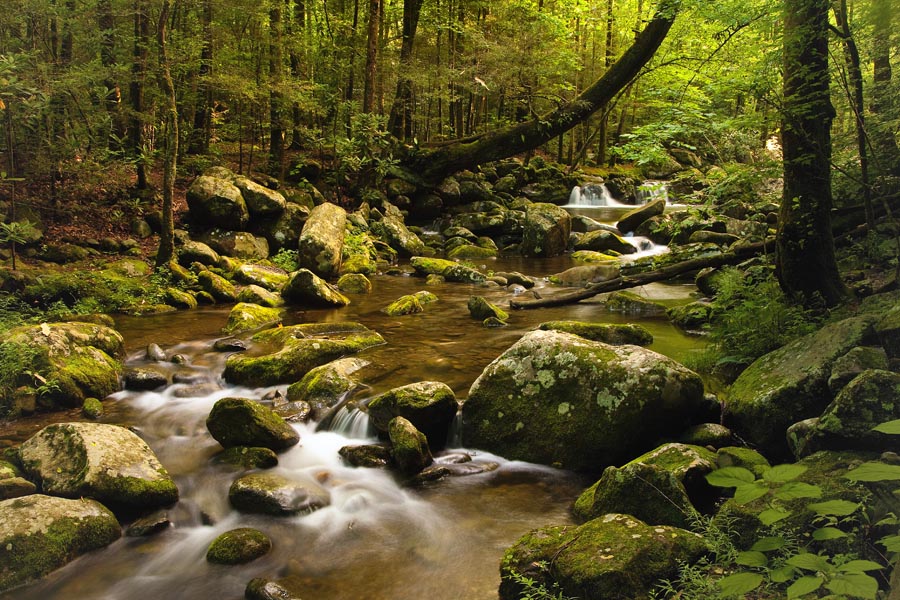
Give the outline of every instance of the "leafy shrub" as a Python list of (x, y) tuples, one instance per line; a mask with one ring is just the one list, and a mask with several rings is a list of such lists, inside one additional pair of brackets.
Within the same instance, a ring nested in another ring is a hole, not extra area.
[(270, 260), (277, 266), (289, 272), (295, 271), (300, 268), (299, 259), (299, 255), (298, 251), (285, 248), (281, 248)]

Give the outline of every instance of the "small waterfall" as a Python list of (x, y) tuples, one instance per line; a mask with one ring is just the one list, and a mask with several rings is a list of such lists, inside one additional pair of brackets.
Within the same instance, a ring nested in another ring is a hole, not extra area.
[(345, 406), (335, 413), (329, 430), (349, 438), (358, 439), (365, 439), (374, 437), (376, 432), (369, 418), (369, 415), (355, 408), (349, 409)]
[(648, 180), (639, 185), (636, 191), (638, 204), (645, 204), (651, 201), (661, 198), (668, 202), (668, 190), (666, 182), (662, 181)]
[(566, 206), (573, 207), (598, 207), (621, 206), (627, 206), (627, 205), (615, 199), (604, 184), (590, 183), (583, 186), (578, 186), (574, 187), (570, 195), (569, 202)]

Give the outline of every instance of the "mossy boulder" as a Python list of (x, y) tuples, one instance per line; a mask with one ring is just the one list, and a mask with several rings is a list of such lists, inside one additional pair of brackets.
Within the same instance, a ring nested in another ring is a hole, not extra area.
[(449, 260), (420, 256), (416, 256), (409, 261), (418, 276), (438, 275), (442, 276), (445, 280), (450, 282), (473, 283), (481, 283), (486, 280), (486, 276), (478, 270), (460, 264)]
[(416, 428), (424, 433), (432, 447), (439, 449), (445, 445), (450, 426), (456, 415), (459, 406), (454, 393), (450, 387), (443, 383), (434, 381), (422, 381), (395, 388), (375, 397), (368, 403), (367, 408), (371, 420), (377, 429), (383, 432), (387, 432), (392, 419), (399, 416), (409, 420)]
[(215, 229), (203, 235), (202, 239), (213, 249), (221, 255), (244, 260), (259, 260), (266, 259), (269, 255), (269, 246), (265, 237), (256, 236), (251, 233), (242, 231), (228, 231), (220, 229)]
[(654, 439), (674, 435), (693, 423), (704, 401), (703, 385), (698, 375), (667, 357), (637, 346), (614, 346), (562, 332), (537, 330), (528, 333), (487, 367), (473, 384), (462, 410), (462, 434), (465, 445), (491, 451), (511, 459), (556, 465), (575, 470), (596, 471), (610, 465), (620, 464), (650, 449)]
[(83, 554), (107, 546), (121, 536), (120, 526), (114, 515), (100, 503), (90, 499), (66, 499), (37, 494), (19, 498), (0, 501), (0, 592), (34, 581), (63, 566)]
[(611, 466), (606, 468), (598, 481), (579, 496), (575, 503), (573, 512), (577, 521), (583, 523), (610, 513), (621, 513), (630, 515), (648, 524), (655, 525), (669, 525), (685, 528), (689, 527), (689, 516), (697, 514), (683, 485), (673, 473), (657, 465), (632, 462), (620, 468)]
[(0, 479), (0, 500), (4, 500), (27, 496), (37, 493), (37, 486), (23, 477), (19, 476)]
[(382, 202), (383, 214), (381, 220), (371, 222), (372, 232), (379, 236), (382, 240), (404, 257), (409, 257), (423, 255), (427, 249), (423, 241), (414, 233), (408, 229), (404, 222), (403, 216), (397, 207), (387, 202)]
[(270, 248), (273, 253), (285, 248), (293, 250), (297, 248), (297, 243), (310, 212), (308, 207), (290, 201), (286, 203), (285, 210), (278, 216), (254, 219), (250, 226), (253, 232), (266, 238)]
[(237, 291), (234, 285), (222, 276), (210, 271), (201, 271), (197, 277), (201, 289), (211, 295), (216, 301), (228, 303), (236, 301), (237, 296)]
[(732, 431), (726, 427), (718, 423), (701, 423), (686, 430), (681, 436), (679, 440), (681, 443), (705, 447), (720, 448), (730, 446), (735, 442), (735, 437)]
[(240, 190), (230, 179), (201, 175), (188, 188), (186, 196), (191, 222), (207, 227), (220, 227), (224, 229), (239, 231), (244, 229), (249, 220), (249, 211)]
[(583, 234), (574, 245), (575, 251), (591, 251), (603, 253), (614, 252), (620, 254), (631, 254), (637, 252), (637, 248), (626, 240), (619, 236), (611, 232), (603, 230), (599, 230)]
[(23, 443), (19, 449), (19, 456), (23, 469), (29, 478), (37, 483), (44, 493), (69, 498), (89, 497), (114, 507), (146, 508), (172, 504), (178, 499), (178, 491), (174, 482), (148, 445), (128, 429), (114, 425), (95, 423), (60, 423), (45, 427)]
[(469, 244), (463, 244), (454, 248), (447, 253), (448, 260), (479, 260), (497, 257), (499, 253), (497, 249), (487, 248)]
[(284, 299), (291, 304), (307, 305), (317, 307), (340, 307), (350, 305), (350, 300), (335, 287), (308, 269), (301, 269), (291, 274), (289, 281), (284, 286), (281, 293)]
[(86, 398), (82, 406), (82, 413), (85, 417), (93, 420), (97, 420), (102, 416), (103, 410), (103, 406), (100, 400), (96, 398)]
[(878, 321), (875, 326), (875, 331), (878, 337), (880, 343), (884, 348), (889, 358), (895, 358), (900, 357), (900, 307), (895, 307), (882, 317)]
[(242, 469), (265, 469), (272, 468), (278, 465), (278, 458), (276, 454), (272, 449), (263, 447), (233, 446), (226, 449), (215, 457), (215, 462)]
[(876, 369), (887, 370), (889, 365), (886, 353), (882, 347), (859, 346), (852, 349), (834, 362), (828, 381), (829, 390), (835, 395), (846, 385), (862, 372), (869, 369)]
[(9, 344), (19, 348), (18, 353), (32, 353), (31, 369), (56, 385), (40, 398), (43, 408), (76, 407), (81, 406), (85, 398), (92, 397), (103, 398), (119, 389), (119, 378), (122, 372), (121, 360), (125, 355), (124, 340), (118, 332), (107, 326), (83, 322), (62, 322), (16, 327), (0, 335), (0, 344)]
[(764, 472), (771, 467), (769, 461), (761, 454), (757, 451), (750, 448), (735, 446), (726, 446), (717, 450), (716, 455), (716, 461), (719, 468), (733, 466), (745, 468), (753, 473), (760, 478)]
[(284, 300), (281, 295), (256, 285), (250, 285), (240, 290), (236, 299), (240, 303), (245, 303), (273, 309), (284, 305)]
[(467, 307), (472, 318), (482, 321), (489, 318), (494, 318), (504, 323), (509, 317), (508, 313), (488, 301), (484, 297), (478, 296), (471, 296), (468, 301)]
[(527, 207), (521, 250), (524, 255), (550, 257), (562, 254), (566, 251), (571, 230), (571, 217), (566, 210), (554, 204), (546, 203), (534, 203)]
[(228, 495), (231, 505), (241, 512), (279, 516), (287, 516), (315, 511), (330, 504), (330, 496), (327, 491), (313, 481), (298, 481), (276, 473), (266, 472), (247, 474), (234, 481), (230, 487)]
[(394, 418), (389, 422), (387, 430), (391, 446), (391, 455), (394, 462), (402, 473), (409, 475), (418, 473), (431, 464), (433, 460), (426, 435), (421, 432), (408, 420), (399, 416)]
[(629, 315), (658, 316), (666, 314), (667, 307), (662, 303), (645, 298), (633, 292), (627, 291), (618, 291), (610, 294), (606, 301), (606, 306), (609, 311), (625, 313)]
[[(377, 271), (377, 261), (380, 256), (374, 240), (364, 217), (359, 212), (349, 215), (344, 237), (342, 252), (342, 262), (339, 273), (344, 274), (371, 274)], [(379, 241), (383, 249), (388, 247), (384, 243)]]
[(390, 450), (387, 446), (379, 444), (368, 444), (366, 445), (343, 446), (339, 451), (339, 455), (349, 464), (356, 467), (375, 468), (382, 468), (391, 465), (393, 461)]
[(320, 277), (329, 278), (338, 274), (341, 262), (345, 226), (347, 218), (347, 212), (339, 206), (329, 203), (324, 203), (312, 209), (304, 225), (298, 243), (299, 262), (302, 267), (311, 271)]
[(218, 400), (214, 405), (206, 421), (206, 426), (213, 438), (226, 448), (238, 446), (255, 446), (278, 450), (284, 450), (299, 443), (299, 434), (280, 417), (267, 407), (252, 399), (231, 397)]
[(549, 321), (539, 325), (538, 329), (543, 330), (559, 331), (574, 334), (589, 340), (615, 345), (628, 344), (642, 346), (649, 346), (653, 341), (653, 336), (645, 327), (635, 324), (612, 324), (582, 321)]
[(549, 278), (552, 284), (574, 287), (583, 287), (588, 284), (594, 283), (598, 283), (614, 279), (620, 276), (620, 266), (617, 260), (613, 259), (614, 263), (608, 263), (592, 265), (584, 265), (572, 267), (560, 273), (554, 274)]
[(207, 550), (206, 558), (209, 563), (228, 565), (245, 564), (267, 554), (272, 549), (272, 542), (263, 532), (250, 528), (239, 528), (225, 532), (214, 539), (210, 544)]
[(707, 483), (705, 476), (718, 467), (717, 456), (714, 452), (699, 446), (680, 443), (666, 443), (632, 460), (627, 464), (643, 464), (656, 466), (672, 474), (684, 487), (693, 505), (699, 508), (705, 508), (709, 506), (716, 495), (715, 490)]
[(579, 526), (558, 526), (535, 530), (524, 536), (503, 555), (500, 568), (501, 580), (499, 591), (500, 600), (518, 600), (524, 590), (511, 573), (530, 578), (549, 589), (557, 589), (567, 597), (576, 597), (582, 600), (644, 600), (650, 598), (650, 592), (661, 580), (676, 578), (680, 564), (695, 562), (707, 552), (706, 544), (699, 535), (674, 527), (646, 524), (628, 515), (608, 514)]
[(352, 375), (369, 365), (369, 361), (356, 357), (347, 357), (330, 362), (312, 369), (297, 382), (290, 385), (287, 390), (287, 398), (289, 402), (303, 401), (309, 403), (312, 413), (312, 418), (321, 418), (323, 412), (333, 407), (348, 394), (360, 387), (359, 381)]
[(244, 302), (240, 302), (233, 307), (229, 314), (226, 324), (221, 331), (226, 334), (234, 334), (276, 325), (282, 323), (282, 310), (278, 308), (272, 308)]
[(337, 287), (343, 294), (367, 294), (372, 292), (372, 283), (363, 273), (353, 273), (346, 273), (339, 278), (337, 282)]
[(251, 217), (266, 217), (277, 216), (284, 212), (286, 205), (286, 200), (280, 192), (263, 186), (246, 177), (239, 176), (232, 179), (233, 183), (240, 191)]
[(166, 303), (176, 308), (187, 309), (195, 309), (198, 305), (197, 299), (191, 293), (175, 288), (170, 287), (165, 290), (164, 300)]
[(127, 367), (123, 374), (123, 388), (127, 390), (143, 391), (144, 390), (155, 390), (168, 385), (168, 376), (164, 373), (152, 368), (136, 367)]
[(801, 457), (820, 450), (864, 450), (880, 452), (897, 449), (897, 437), (872, 430), (875, 426), (885, 422), (900, 419), (900, 374), (882, 370), (872, 369), (864, 371), (843, 388), (818, 418), (811, 423), (811, 427), (802, 429), (802, 435), (793, 436), (793, 428), (788, 430), (789, 443), (795, 455)]
[(259, 286), (271, 292), (278, 292), (286, 284), (290, 277), (288, 273), (282, 269), (272, 266), (253, 263), (243, 263), (235, 272), (235, 279), (240, 282), (246, 284)]
[(424, 308), (416, 295), (404, 295), (389, 304), (384, 310), (385, 314), (393, 317), (413, 314), (423, 312)]
[(243, 385), (264, 386), (297, 382), (313, 368), (386, 342), (379, 334), (358, 323), (315, 323), (285, 327), (261, 332), (252, 337), (254, 341), (270, 351), (259, 355), (235, 354), (227, 358), (223, 375), (227, 382)]
[(587, 263), (609, 263), (618, 262), (619, 258), (618, 254), (601, 252), (589, 250), (579, 250), (572, 253), (571, 257), (573, 261)]
[(749, 442), (765, 449), (774, 457), (785, 457), (790, 455), (786, 440), (786, 429), (795, 422), (820, 415), (833, 398), (827, 384), (835, 361), (856, 346), (864, 345), (872, 336), (872, 316), (855, 317), (829, 324), (817, 331), (802, 337), (758, 359), (742, 372), (729, 390), (724, 423)]
[(185, 266), (189, 266), (194, 263), (198, 263), (208, 266), (215, 266), (220, 262), (221, 258), (219, 254), (208, 245), (200, 241), (188, 240), (181, 245), (178, 249), (178, 264)]
[(663, 214), (666, 206), (666, 199), (659, 198), (647, 203), (630, 211), (621, 217), (616, 225), (619, 231), (625, 234), (635, 231), (643, 222), (653, 217)]
[(711, 321), (716, 307), (711, 302), (702, 300), (679, 306), (668, 308), (666, 314), (673, 324), (683, 330), (690, 331), (695, 331), (700, 330)]

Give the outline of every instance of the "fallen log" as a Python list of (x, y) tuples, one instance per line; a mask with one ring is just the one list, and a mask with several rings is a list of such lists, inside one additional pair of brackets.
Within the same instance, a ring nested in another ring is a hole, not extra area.
[(741, 246), (715, 256), (692, 259), (669, 265), (652, 271), (626, 276), (622, 276), (602, 282), (594, 283), (580, 289), (534, 300), (513, 299), (508, 303), (512, 309), (527, 309), (553, 307), (576, 303), (603, 293), (641, 286), (650, 283), (670, 279), (694, 271), (709, 267), (716, 267), (739, 263), (751, 257), (774, 250), (774, 241), (770, 240)]

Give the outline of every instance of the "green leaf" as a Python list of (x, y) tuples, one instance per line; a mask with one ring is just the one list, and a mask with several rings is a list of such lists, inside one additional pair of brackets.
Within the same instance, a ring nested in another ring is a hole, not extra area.
[(846, 516), (855, 512), (859, 507), (858, 503), (842, 500), (831, 500), (829, 501), (809, 504), (808, 509), (820, 515)]
[(724, 467), (711, 472), (706, 475), (707, 482), (711, 485), (718, 487), (737, 487), (755, 481), (755, 475), (750, 471), (741, 467)]
[(735, 560), (736, 563), (743, 566), (754, 567), (764, 567), (769, 563), (766, 555), (758, 551), (745, 551), (738, 554)]
[(815, 530), (812, 534), (813, 539), (817, 541), (823, 541), (842, 538), (847, 536), (847, 534), (839, 529), (834, 527), (823, 527)]
[(880, 570), (884, 568), (882, 565), (873, 561), (865, 560), (852, 560), (838, 567), (838, 572), (851, 573), (863, 573), (867, 571)]
[(878, 543), (886, 548), (890, 552), (900, 552), (900, 535), (896, 535), (892, 536), (887, 536), (880, 539)]
[(797, 464), (785, 464), (775, 466), (767, 470), (763, 474), (763, 479), (769, 482), (776, 483), (783, 483), (795, 479), (807, 471), (808, 467)]
[(792, 515), (791, 511), (778, 508), (769, 508), (759, 513), (758, 517), (761, 523), (766, 526), (771, 525)]
[(829, 571), (832, 567), (827, 558), (811, 553), (802, 553), (790, 557), (785, 562), (789, 565), (806, 570), (819, 571)]
[(821, 497), (822, 493), (821, 489), (817, 486), (801, 482), (788, 482), (775, 491), (774, 496), (779, 499), (785, 500), (789, 500), (801, 498), (817, 498)]
[(803, 576), (795, 581), (787, 590), (788, 598), (797, 598), (813, 592), (819, 589), (824, 581), (824, 578), (817, 576)]
[(727, 597), (742, 596), (755, 589), (764, 581), (764, 577), (760, 574), (747, 572), (740, 572), (722, 578), (718, 583), (722, 591), (722, 596)]
[(877, 580), (870, 576), (863, 573), (840, 573), (826, 584), (826, 588), (833, 593), (854, 597), (868, 599), (875, 599), (878, 591), (878, 584)]
[(796, 571), (793, 567), (786, 565), (781, 567), (774, 569), (769, 572), (769, 577), (773, 583), (786, 583), (794, 578)]
[(769, 490), (765, 485), (760, 482), (754, 482), (752, 483), (743, 484), (735, 488), (734, 500), (737, 504), (742, 505), (753, 501), (767, 494)]
[(900, 419), (898, 419), (879, 424), (873, 428), (873, 430), (879, 432), (887, 434), (896, 435), (900, 435)]
[(769, 536), (761, 538), (755, 542), (751, 548), (752, 551), (766, 552), (768, 551), (777, 550), (783, 547), (786, 543), (785, 539), (780, 536)]
[(866, 481), (870, 482), (879, 481), (893, 481), (900, 480), (900, 465), (892, 465), (879, 462), (867, 462), (848, 472), (845, 477), (853, 481)]

